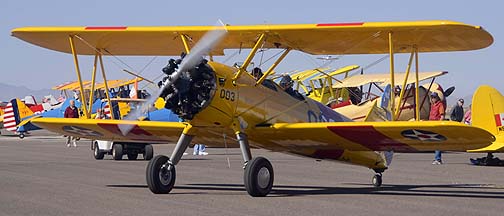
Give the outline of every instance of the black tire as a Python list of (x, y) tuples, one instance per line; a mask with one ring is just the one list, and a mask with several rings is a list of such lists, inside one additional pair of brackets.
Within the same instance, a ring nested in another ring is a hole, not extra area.
[(127, 153), (128, 160), (136, 160), (138, 157), (138, 153)]
[(24, 133), (20, 133), (19, 136), (20, 139), (22, 139), (26, 136), (25, 135)]
[(143, 156), (144, 160), (151, 160), (153, 157), (153, 149), (152, 145), (148, 144), (149, 145), (145, 145), (144, 150)]
[(104, 152), (101, 152), (100, 150), (97, 142), (94, 142), (93, 146), (94, 150), (94, 158), (97, 160), (102, 160), (104, 157)]
[(375, 188), (377, 188), (381, 187), (382, 183), (382, 175), (380, 174), (375, 174), (372, 179), (372, 183)]
[(148, 164), (146, 171), (146, 179), (148, 186), (152, 193), (157, 194), (166, 194), (170, 192), (173, 188), (175, 183), (176, 175), (175, 166), (172, 165), (170, 169), (166, 169), (162, 172), (162, 167), (168, 162), (169, 158), (163, 155), (158, 155), (152, 159)]
[(120, 144), (114, 144), (112, 148), (112, 155), (114, 160), (122, 160), (123, 154), (123, 146)]
[(245, 169), (244, 176), (244, 181), (245, 187), (250, 196), (257, 197), (263, 197), (269, 194), (272, 188), (274, 180), (274, 175), (273, 168), (270, 162), (266, 158), (262, 157), (257, 157), (248, 162)]

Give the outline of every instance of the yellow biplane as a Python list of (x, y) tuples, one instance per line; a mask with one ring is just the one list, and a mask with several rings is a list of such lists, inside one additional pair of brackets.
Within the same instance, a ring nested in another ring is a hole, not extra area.
[[(357, 88), (361, 88), (365, 85), (369, 85), (368, 89), (355, 96), (356, 97), (363, 100), (356, 104), (352, 103), (345, 106), (337, 106), (336, 111), (350, 118), (355, 121), (362, 121), (366, 116), (365, 114), (375, 107), (371, 105), (376, 102), (376, 107), (382, 107), (383, 91), (387, 85), (390, 85), (390, 76), (387, 74), (362, 74), (352, 76), (344, 79), (340, 82), (333, 85), (333, 89)], [(414, 86), (416, 81), (414, 77), (410, 75), (406, 81), (405, 91), (402, 96), (398, 93), (400, 88), (396, 85), (394, 98), (396, 106), (396, 112), (394, 116), (394, 120), (405, 121), (411, 120), (416, 118), (416, 90)], [(439, 91), (441, 101), (445, 102), (445, 93), (438, 83), (434, 83), (435, 78), (447, 74), (446, 70), (437, 72), (418, 72), (418, 81), (431, 79), (430, 83), (420, 86), (418, 94), (419, 98), (419, 113), (418, 117), (422, 120), (428, 120), (430, 108), (429, 91)], [(406, 80), (405, 73), (396, 73), (395, 78), (399, 80)], [(373, 86), (377, 88), (379, 93), (375, 94), (371, 90)]]
[[(34, 124), (54, 132), (94, 139), (143, 143), (178, 141), (170, 157), (158, 155), (149, 162), (146, 174), (148, 187), (154, 193), (169, 193), (175, 184), (176, 174), (175, 169), (188, 145), (192, 142), (224, 147), (226, 137), (234, 137), (237, 143), (230, 142), (230, 147), (240, 147), (244, 162), (244, 181), (247, 192), (252, 196), (265, 196), (272, 190), (274, 178), (273, 167), (265, 157), (252, 157), (250, 147), (256, 147), (321, 159), (335, 160), (367, 167), (374, 170), (373, 184), (378, 187), (382, 184), (382, 174), (389, 164), (379, 151), (412, 152), (435, 150), (464, 151), (488, 146), (496, 139), (491, 133), (483, 129), (454, 122), (431, 121), (427, 122), (354, 122), (322, 104), (307, 97), (294, 97), (288, 85), (280, 86), (267, 78), (288, 53), (292, 50), (318, 55), (361, 54), (389, 54), (391, 83), (394, 87), (394, 55), (398, 53), (411, 53), (418, 67), (418, 53), (473, 50), (487, 47), (493, 43), (493, 37), (481, 27), (450, 21), (413, 21), (409, 22), (375, 22), (234, 26), (108, 27), (30, 27), (13, 29), (12, 35), (27, 42), (53, 50), (73, 54), (78, 80), (81, 76), (77, 55), (94, 55), (99, 61), (103, 72), (102, 55), (156, 55), (174, 56), (184, 52), (189, 54), (179, 61), (173, 61), (159, 94), (165, 99), (167, 107), (184, 119), (184, 122), (168, 122), (111, 120), (42, 118), (33, 120)], [(245, 71), (260, 47), (271, 49), (285, 50), (258, 80)], [(224, 49), (250, 49), (250, 53), (238, 68), (229, 66), (213, 61), (213, 56), (223, 54)], [(208, 62), (201, 57), (206, 55), (210, 57)], [(194, 97), (187, 93), (198, 93)], [(394, 104), (393, 99), (391, 105), (393, 111)]]

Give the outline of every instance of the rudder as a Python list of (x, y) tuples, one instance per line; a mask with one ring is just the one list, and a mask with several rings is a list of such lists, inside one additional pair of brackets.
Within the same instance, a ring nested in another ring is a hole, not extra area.
[(472, 101), (472, 106), (471, 110), (472, 116), (472, 126), (480, 127), (486, 130), (494, 135), (496, 139), (490, 146), (480, 149), (474, 150), (470, 150), (470, 152), (489, 152), (504, 151), (504, 97), (499, 91), (492, 87), (487, 85), (483, 85), (478, 88), (473, 96)]
[(18, 99), (12, 99), (8, 104), (5, 109), (4, 120), (4, 128), (9, 131), (15, 132), (19, 123), (20, 123), (23, 118), (30, 116), (34, 114), (33, 111), (28, 108), (23, 102)]

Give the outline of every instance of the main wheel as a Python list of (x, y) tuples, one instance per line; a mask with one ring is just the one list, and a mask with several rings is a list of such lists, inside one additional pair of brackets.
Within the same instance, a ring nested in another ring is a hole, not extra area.
[(136, 160), (138, 157), (138, 153), (127, 153), (128, 160)]
[(274, 175), (273, 168), (271, 164), (266, 158), (262, 157), (257, 157), (248, 162), (245, 169), (244, 176), (244, 181), (245, 187), (250, 196), (257, 197), (261, 197), (265, 196), (270, 193), (272, 188), (274, 179)]
[(19, 136), (20, 139), (22, 139), (26, 136), (25, 135), (24, 133), (20, 133)]
[(123, 154), (123, 146), (120, 144), (114, 144), (112, 148), (112, 155), (114, 160), (122, 160)]
[(176, 175), (175, 166), (167, 163), (169, 159), (167, 156), (162, 155), (158, 155), (152, 159), (148, 164), (146, 171), (146, 180), (149, 188), (153, 193), (158, 194), (166, 194), (170, 192), (173, 188), (175, 183)]
[(372, 179), (372, 183), (375, 188), (377, 188), (381, 187), (382, 183), (382, 174), (375, 174)]
[(153, 149), (152, 145), (148, 144), (149, 145), (145, 145), (144, 150), (143, 156), (144, 160), (151, 160), (153, 157)]
[(100, 151), (99, 147), (97, 142), (94, 142), (93, 147), (94, 145), (94, 158), (97, 160), (102, 160), (104, 157), (104, 153)]

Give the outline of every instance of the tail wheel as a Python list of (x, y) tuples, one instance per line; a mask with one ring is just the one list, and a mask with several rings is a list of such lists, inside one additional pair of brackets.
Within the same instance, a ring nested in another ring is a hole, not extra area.
[(262, 157), (257, 157), (248, 162), (245, 169), (244, 177), (244, 181), (245, 187), (250, 196), (257, 197), (261, 197), (265, 196), (270, 193), (272, 188), (274, 179), (274, 175), (273, 168), (271, 164), (266, 158)]
[(93, 146), (94, 150), (94, 158), (97, 160), (102, 160), (104, 157), (104, 153), (100, 151), (99, 147), (97, 142), (94, 142)]
[(123, 152), (123, 146), (120, 144), (114, 144), (112, 148), (112, 155), (114, 160), (122, 160)]
[(146, 178), (147, 184), (152, 193), (159, 194), (166, 194), (170, 192), (173, 188), (175, 183), (176, 176), (175, 165), (168, 164), (169, 158), (163, 155), (159, 155), (150, 160), (146, 170)]
[(145, 145), (143, 156), (144, 159), (147, 160), (151, 160), (153, 157), (153, 149), (152, 145), (148, 144), (149, 145)]
[(138, 153), (129, 153), (127, 154), (128, 160), (136, 160), (138, 157)]

